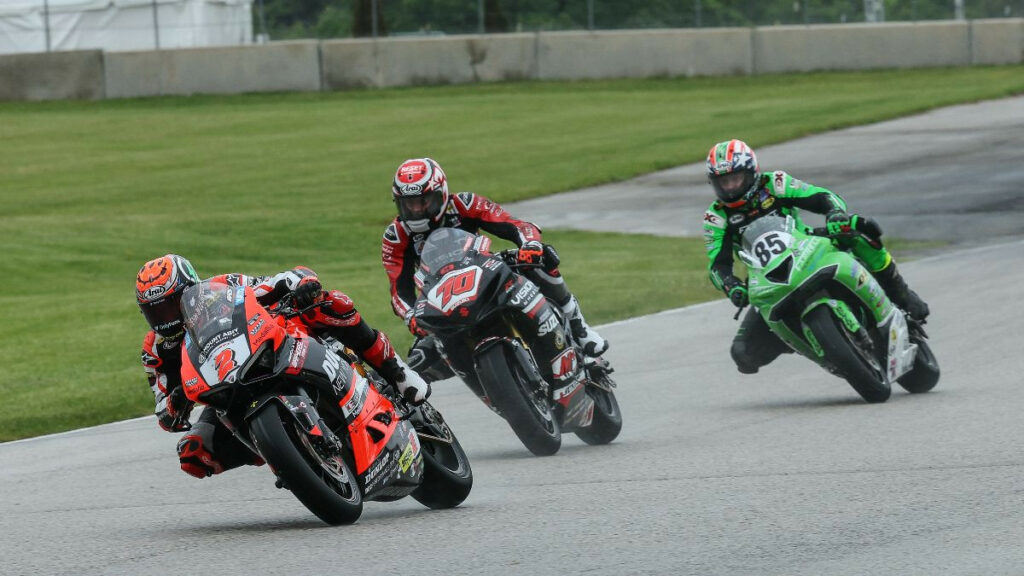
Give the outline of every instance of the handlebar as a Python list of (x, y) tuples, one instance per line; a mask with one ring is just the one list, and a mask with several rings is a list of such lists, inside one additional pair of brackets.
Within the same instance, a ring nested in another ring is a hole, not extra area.
[(292, 318), (301, 316), (320, 307), (323, 303), (323, 301), (316, 302), (310, 306), (300, 309), (293, 308), (294, 302), (294, 293), (289, 293), (282, 297), (278, 302), (276, 307), (269, 312), (273, 315), (282, 316), (286, 318)]

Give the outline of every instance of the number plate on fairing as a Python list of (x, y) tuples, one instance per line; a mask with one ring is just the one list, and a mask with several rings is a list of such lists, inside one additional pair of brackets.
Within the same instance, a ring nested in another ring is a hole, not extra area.
[(771, 231), (759, 236), (752, 245), (751, 251), (756, 258), (761, 267), (767, 266), (777, 255), (781, 254), (791, 247), (794, 241), (793, 236), (786, 232), (778, 231)]
[(446, 315), (459, 306), (476, 299), (483, 272), (480, 267), (475, 265), (451, 271), (444, 275), (430, 290), (427, 295), (427, 303), (436, 308)]

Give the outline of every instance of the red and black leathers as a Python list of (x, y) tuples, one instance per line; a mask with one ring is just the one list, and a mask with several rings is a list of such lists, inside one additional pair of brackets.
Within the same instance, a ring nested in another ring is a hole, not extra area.
[[(404, 378), (403, 370), (387, 336), (369, 326), (356, 309), (352, 300), (339, 290), (323, 291), (321, 298), (322, 305), (303, 315), (302, 320), (312, 331), (328, 334), (356, 352), (383, 376), (393, 383)], [(262, 464), (261, 460), (254, 455), (221, 424), (213, 410), (204, 410), (194, 427), (179, 442), (178, 451), (182, 469), (191, 475), (202, 478), (245, 464)], [(181, 340), (167, 340), (150, 330), (143, 340), (142, 362), (156, 401), (156, 412), (160, 426), (169, 431), (185, 431), (186, 427), (174, 424), (188, 420), (179, 418), (169, 400), (171, 393), (181, 385)], [(315, 278), (315, 272), (303, 266), (272, 276), (251, 276), (232, 274), (221, 276), (227, 284), (252, 286), (261, 305), (272, 306), (306, 279)]]

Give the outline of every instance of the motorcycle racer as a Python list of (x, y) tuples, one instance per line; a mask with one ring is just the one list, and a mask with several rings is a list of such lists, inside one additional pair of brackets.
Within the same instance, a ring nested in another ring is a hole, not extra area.
[[(185, 396), (180, 377), (182, 345), (185, 329), (180, 303), (183, 290), (201, 282), (189, 260), (175, 254), (168, 254), (143, 264), (136, 278), (137, 303), (150, 328), (143, 340), (142, 363), (155, 399), (155, 411), (160, 427), (169, 432), (191, 431), (179, 441), (177, 448), (182, 469), (192, 476), (202, 478), (246, 464), (263, 463), (221, 423), (213, 409), (204, 409), (194, 427), (188, 422), (193, 405)], [(354, 351), (400, 391), (406, 399), (415, 404), (422, 403), (430, 393), (430, 386), (395, 353), (387, 336), (369, 325), (361, 316), (348, 296), (337, 290), (325, 291), (313, 270), (300, 266), (273, 276), (248, 276), (240, 274), (229, 274), (218, 277), (231, 285), (252, 287), (261, 305), (270, 306), (291, 293), (296, 308), (304, 309), (320, 304), (300, 317), (314, 333), (330, 335)]]
[[(707, 175), (717, 197), (704, 214), (703, 228), (711, 282), (740, 309), (749, 303), (746, 284), (733, 274), (733, 254), (739, 249), (739, 231), (761, 216), (776, 213), (793, 217), (799, 227), (808, 228), (799, 221), (799, 209), (826, 215), (827, 230), (833, 235), (856, 231), (864, 234), (834, 239), (838, 245), (847, 249), (870, 270), (893, 303), (908, 313), (911, 318), (923, 322), (929, 314), (928, 305), (906, 284), (890, 254), (880, 242), (881, 229), (872, 219), (847, 212), (846, 202), (830, 190), (800, 181), (783, 171), (760, 172), (755, 153), (745, 142), (735, 139), (718, 143), (710, 149), (706, 162)], [(731, 354), (741, 373), (753, 374), (789, 349), (769, 328), (757, 311), (752, 309), (745, 315), (731, 348)]]
[[(389, 279), (393, 310), (406, 324), (415, 336), (424, 336), (415, 324), (412, 307), (417, 298), (414, 277), (423, 243), (432, 230), (445, 227), (458, 228), (475, 234), (481, 230), (517, 244), (520, 262), (542, 265), (523, 274), (538, 286), (543, 294), (558, 304), (569, 319), (573, 331), (588, 356), (597, 357), (607, 350), (608, 342), (595, 330), (589, 326), (583, 316), (576, 298), (568, 289), (558, 269), (559, 257), (551, 245), (542, 243), (540, 228), (533, 224), (513, 217), (498, 204), (483, 196), (469, 192), (450, 195), (446, 175), (437, 162), (430, 158), (408, 159), (398, 167), (392, 184), (392, 193), (398, 214), (385, 230), (382, 243), (382, 262)], [(418, 338), (410, 354), (410, 363), (430, 378), (439, 378), (426, 370), (437, 357), (432, 345)]]

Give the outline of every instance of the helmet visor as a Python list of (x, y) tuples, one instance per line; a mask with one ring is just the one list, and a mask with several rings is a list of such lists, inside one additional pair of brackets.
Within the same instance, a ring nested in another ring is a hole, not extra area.
[(180, 292), (152, 303), (146, 303), (140, 304), (140, 308), (147, 322), (154, 331), (165, 338), (175, 336), (181, 332), (183, 323), (182, 314), (179, 307), (181, 296)]
[(443, 195), (440, 190), (432, 190), (419, 195), (411, 196), (397, 196), (395, 199), (397, 205), (400, 218), (405, 221), (412, 221), (436, 218), (440, 213), (442, 209)]
[(752, 186), (755, 178), (755, 173), (751, 170), (741, 170), (719, 175), (714, 175), (710, 176), (711, 183), (715, 190), (717, 197), (724, 202), (729, 203), (735, 202), (741, 199)]

